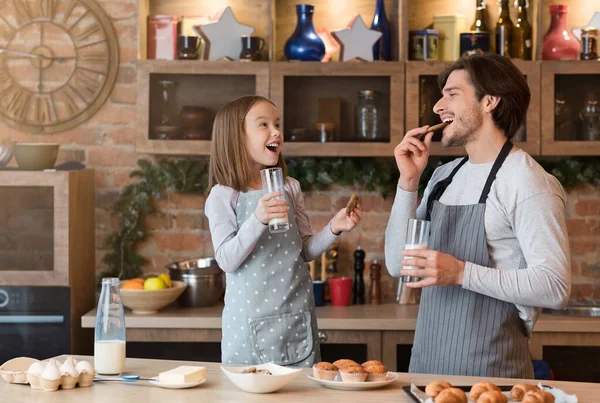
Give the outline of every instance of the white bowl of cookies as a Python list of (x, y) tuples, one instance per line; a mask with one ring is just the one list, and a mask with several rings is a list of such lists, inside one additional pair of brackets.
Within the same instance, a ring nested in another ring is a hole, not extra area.
[(273, 363), (266, 363), (253, 366), (221, 366), (221, 369), (230, 381), (239, 388), (246, 392), (262, 394), (275, 392), (289, 384), (301, 371), (301, 369), (281, 366)]

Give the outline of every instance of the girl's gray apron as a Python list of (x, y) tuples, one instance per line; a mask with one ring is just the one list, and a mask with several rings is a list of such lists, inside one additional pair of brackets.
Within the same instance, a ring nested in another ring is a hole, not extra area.
[[(432, 286), (424, 288), (422, 292), (409, 371), (416, 373), (443, 374), (518, 378), (533, 378), (533, 368), (528, 352), (528, 340), (526, 331), (514, 304), (496, 299), (464, 289), (460, 286)], [(440, 198), (456, 173), (467, 160), (467, 157), (454, 169), (450, 176), (435, 185), (428, 200), (427, 217), (431, 222), (430, 249), (452, 255), (458, 259), (489, 267), (490, 263), (484, 224), (486, 200), (497, 173), (513, 146), (508, 140), (498, 156), (489, 175), (478, 204), (453, 206), (440, 203)]]
[[(283, 233), (271, 234), (267, 228), (260, 238), (253, 251), (235, 272), (226, 274), (226, 283), (225, 306), (222, 318), (222, 362), (226, 363), (255, 365), (268, 362), (284, 365), (309, 367), (320, 360), (320, 352), (311, 278), (301, 255), (302, 241), (296, 223), (293, 199), (288, 191), (289, 217), (290, 229)], [(254, 213), (258, 200), (263, 194), (261, 190), (236, 194), (237, 199), (234, 203), (237, 219), (238, 230), (247, 219)]]

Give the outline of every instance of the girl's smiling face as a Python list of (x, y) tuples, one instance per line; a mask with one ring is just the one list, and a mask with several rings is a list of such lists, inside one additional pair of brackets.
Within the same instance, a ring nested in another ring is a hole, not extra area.
[(244, 123), (244, 128), (246, 139), (246, 147), (250, 157), (257, 166), (257, 168), (262, 169), (267, 166), (274, 166), (277, 164), (283, 142), (283, 136), (280, 130), (280, 120), (275, 106), (268, 102), (262, 101), (257, 103), (247, 112)]

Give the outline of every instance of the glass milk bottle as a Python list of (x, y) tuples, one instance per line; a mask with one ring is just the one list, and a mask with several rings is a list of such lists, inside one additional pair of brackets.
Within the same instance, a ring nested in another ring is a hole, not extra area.
[(96, 369), (99, 374), (110, 375), (119, 374), (125, 371), (126, 341), (126, 332), (124, 316), (124, 309), (122, 304), (118, 278), (104, 278), (102, 281), (102, 288), (97, 310), (97, 315), (95, 329), (94, 360), (94, 364)]

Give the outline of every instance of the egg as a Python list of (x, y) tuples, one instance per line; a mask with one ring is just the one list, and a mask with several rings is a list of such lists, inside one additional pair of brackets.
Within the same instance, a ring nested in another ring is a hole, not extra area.
[(46, 363), (42, 362), (36, 362), (32, 364), (31, 364), (28, 370), (28, 373), (37, 376), (41, 376), (46, 366)]
[(63, 374), (67, 374), (71, 376), (75, 377), (79, 374), (78, 373), (75, 366), (73, 362), (73, 358), (69, 357), (63, 364), (60, 368), (60, 373)]
[(83, 372), (85, 372), (89, 374), (94, 374), (95, 371), (94, 368), (89, 362), (85, 361), (81, 361), (76, 365), (76, 369), (78, 373)]
[(50, 361), (44, 370), (41, 375), (41, 378), (48, 380), (55, 380), (60, 379), (61, 376), (59, 368), (55, 360), (50, 360)]

